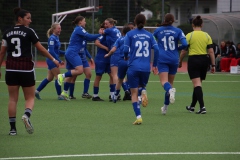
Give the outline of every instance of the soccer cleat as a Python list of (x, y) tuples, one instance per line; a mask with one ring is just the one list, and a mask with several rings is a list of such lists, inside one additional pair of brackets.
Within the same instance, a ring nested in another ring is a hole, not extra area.
[(84, 93), (83, 95), (82, 93), (82, 98), (86, 98), (89, 99), (93, 97), (88, 93)]
[(167, 111), (167, 110), (164, 106), (162, 107), (161, 108), (162, 114), (165, 115)]
[(101, 99), (98, 95), (97, 97), (92, 97), (92, 101), (103, 101), (105, 100)]
[(58, 74), (58, 78), (57, 81), (60, 86), (61, 86), (64, 80), (63, 75), (62, 74)]
[(9, 135), (13, 136), (17, 135), (17, 133), (16, 129), (11, 129), (9, 133)]
[(204, 106), (203, 108), (199, 108), (201, 109), (197, 112), (195, 113), (198, 114), (206, 114), (206, 110)]
[(115, 95), (114, 93), (113, 99), (113, 103), (116, 103), (119, 96), (120, 95)]
[(193, 113), (191, 112), (194, 112), (195, 108), (196, 107), (186, 106), (186, 108), (189, 112)]
[(59, 95), (58, 98), (58, 100), (65, 100), (63, 96), (61, 95)]
[(141, 94), (142, 104), (143, 107), (146, 107), (148, 104), (147, 91), (146, 90), (142, 90)]
[(172, 103), (172, 105), (175, 101), (175, 97), (176, 89), (175, 88), (171, 88), (169, 91), (170, 96), (169, 97), (170, 103)]
[(133, 122), (133, 125), (138, 125), (142, 124), (142, 118), (138, 118), (137, 120)]
[(27, 115), (24, 114), (22, 117), (22, 120), (25, 126), (26, 130), (29, 134), (31, 134), (35, 131), (34, 130), (29, 118), (28, 119)]
[(75, 99), (77, 98), (73, 96), (69, 96), (69, 99)]
[(70, 101), (68, 94), (63, 91), (61, 94), (61, 95), (66, 101)]
[(127, 100), (131, 100), (131, 95), (129, 91), (125, 91), (125, 95), (124, 96), (123, 101)]
[[(109, 97), (109, 102), (112, 102), (114, 98), (113, 96), (112, 98), (110, 94)], [(120, 101), (121, 99), (121, 95), (119, 94), (117, 98), (117, 101)]]
[(42, 100), (41, 99), (39, 92), (35, 91), (35, 96), (38, 100)]

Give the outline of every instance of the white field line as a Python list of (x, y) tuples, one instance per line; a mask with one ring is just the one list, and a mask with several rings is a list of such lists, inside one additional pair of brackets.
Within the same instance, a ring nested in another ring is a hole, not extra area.
[(97, 154), (85, 154), (67, 155), (59, 155), (47, 156), (43, 156), (25, 157), (14, 157), (4, 158), (0, 158), (0, 160), (7, 160), (24, 159), (38, 159), (55, 158), (61, 158), (78, 157), (98, 157), (115, 156), (132, 156), (147, 155), (151, 156), (152, 155), (240, 155), (240, 152), (154, 152), (152, 153), (115, 153)]

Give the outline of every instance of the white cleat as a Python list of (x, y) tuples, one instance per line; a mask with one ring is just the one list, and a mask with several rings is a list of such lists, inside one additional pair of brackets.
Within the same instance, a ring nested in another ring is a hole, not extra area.
[(169, 98), (171, 104), (172, 102), (172, 105), (175, 101), (175, 97), (176, 89), (175, 88), (171, 88), (169, 91), (170, 97)]

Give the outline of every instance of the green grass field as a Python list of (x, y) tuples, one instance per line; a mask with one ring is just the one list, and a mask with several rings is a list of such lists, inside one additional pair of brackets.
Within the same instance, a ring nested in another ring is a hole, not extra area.
[[(58, 101), (53, 82), (51, 83), (40, 93), (42, 100), (36, 100), (31, 120), (35, 130), (32, 135), (27, 133), (21, 120), (24, 110), (24, 98), (21, 90), (18, 104), (17, 121), (17, 136), (8, 136), (9, 126), (7, 110), (8, 100), (8, 96), (7, 87), (4, 81), (4, 74), (0, 80), (0, 147), (0, 160), (7, 159), (91, 159), (103, 160), (132, 159), (142, 160), (149, 159), (158, 159), (211, 160), (240, 160), (240, 75), (222, 74), (208, 74), (206, 80), (203, 84), (204, 99), (207, 112), (205, 115), (199, 115), (187, 112), (185, 106), (190, 104), (192, 92), (192, 84), (186, 73), (177, 73), (175, 81), (175, 86), (177, 90), (175, 104), (170, 105), (167, 115), (162, 115), (160, 109), (162, 107), (164, 98), (164, 90), (160, 85), (158, 77), (151, 75), (147, 88), (149, 101), (149, 105), (142, 109), (143, 124), (138, 126), (132, 125), (135, 117), (130, 101), (120, 101), (115, 104), (108, 101), (109, 90), (108, 83), (108, 75), (104, 75), (101, 83), (99, 95), (106, 101), (102, 102), (94, 102), (89, 99), (82, 99), (81, 96), (83, 88), (83, 83), (84, 75), (78, 77), (75, 89), (76, 100), (69, 101)], [(36, 69), (37, 80), (36, 87), (46, 77), (47, 69), (41, 68)], [(93, 90), (94, 70), (89, 92), (91, 95)], [(1, 72), (4, 73), (4, 67)]]

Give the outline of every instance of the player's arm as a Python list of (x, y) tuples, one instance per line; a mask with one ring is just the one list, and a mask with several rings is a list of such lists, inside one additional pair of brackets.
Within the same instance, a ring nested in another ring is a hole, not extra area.
[(39, 41), (33, 45), (46, 57), (50, 59), (55, 63), (58, 68), (59, 64), (59, 61), (58, 61), (44, 48)]
[(98, 38), (95, 42), (95, 45), (100, 48), (105, 49), (103, 50), (109, 51), (108, 47), (105, 46), (101, 44), (100, 40)]
[(7, 49), (7, 45), (6, 40), (5, 41), (3, 38), (2, 43), (0, 54), (0, 79), (1, 77), (1, 68), (3, 60), (6, 54)]

